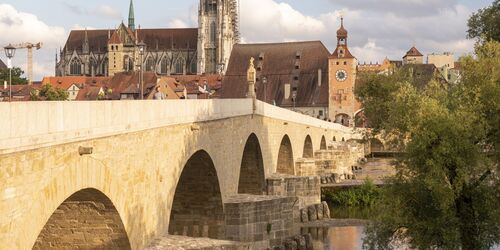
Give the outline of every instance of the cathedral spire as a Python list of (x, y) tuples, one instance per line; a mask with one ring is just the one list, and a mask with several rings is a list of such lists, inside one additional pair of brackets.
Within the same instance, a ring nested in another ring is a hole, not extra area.
[(134, 9), (133, 0), (130, 0), (129, 14), (128, 23), (128, 28), (129, 28), (133, 31), (135, 31), (135, 20)]

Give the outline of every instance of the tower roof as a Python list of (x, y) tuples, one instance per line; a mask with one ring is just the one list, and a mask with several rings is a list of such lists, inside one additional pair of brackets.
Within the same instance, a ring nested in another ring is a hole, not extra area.
[(344, 28), (343, 21), (343, 17), (341, 17), (341, 26), (337, 31), (337, 36), (340, 37), (347, 37), (348, 35), (348, 31)]
[(405, 58), (409, 56), (423, 56), (415, 46), (413, 46), (406, 54), (404, 57)]
[(133, 0), (130, 0), (129, 14), (128, 21), (128, 27), (134, 31), (135, 29), (135, 18), (134, 9)]

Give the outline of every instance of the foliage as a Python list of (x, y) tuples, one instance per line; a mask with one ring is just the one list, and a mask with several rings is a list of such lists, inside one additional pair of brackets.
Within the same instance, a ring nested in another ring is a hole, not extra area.
[(468, 21), (469, 30), (467, 36), (472, 39), (476, 38), (476, 39), (488, 41), (492, 40), (496, 41), (500, 41), (500, 0), (495, 0), (491, 6), (485, 8), (480, 10), (472, 15)]
[(347, 207), (356, 206), (372, 206), (379, 197), (380, 193), (380, 189), (369, 180), (367, 180), (362, 186), (349, 188), (349, 189), (342, 190), (335, 192), (327, 191), (322, 194), (322, 199), (333, 205), (338, 206), (349, 206)]
[(54, 88), (49, 84), (45, 84), (47, 85), (43, 85), (41, 89), (30, 93), (30, 99), (33, 101), (45, 100), (48, 101), (63, 101), (68, 100), (69, 95), (68, 92), (62, 89), (58, 88)]
[[(12, 68), (12, 85), (16, 85), (27, 84), (27, 79), (22, 77), (21, 76), (25, 73), (19, 68), (16, 67)], [(7, 81), (8, 84), (9, 82), (10, 71), (7, 67), (6, 69), (0, 69), (0, 82), (3, 86), (4, 81)]]
[[(367, 117), (381, 116), (373, 124), (377, 129), (397, 138), (403, 145), (404, 153), (399, 160), (396, 176), (389, 180), (390, 186), (382, 191), (381, 201), (376, 204), (378, 215), (367, 229), (366, 247), (370, 249), (390, 249), (394, 240), (406, 241), (411, 248), (422, 249), (487, 249), (500, 242), (500, 190), (498, 175), (500, 169), (498, 164), (500, 143), (500, 42), (487, 42), (476, 49), (476, 57), (469, 56), (461, 59), (462, 71), (461, 81), (453, 85), (446, 85), (436, 82), (432, 82), (422, 89), (418, 89), (397, 75), (384, 77), (374, 76), (368, 86), (359, 90)], [(383, 111), (372, 105), (382, 105)], [(383, 87), (377, 89), (377, 84)]]

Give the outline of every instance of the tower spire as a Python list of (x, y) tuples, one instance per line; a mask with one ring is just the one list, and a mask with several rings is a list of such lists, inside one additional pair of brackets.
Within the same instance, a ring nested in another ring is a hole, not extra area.
[(133, 31), (135, 31), (135, 20), (134, 9), (133, 0), (130, 0), (129, 14), (128, 21), (128, 27)]

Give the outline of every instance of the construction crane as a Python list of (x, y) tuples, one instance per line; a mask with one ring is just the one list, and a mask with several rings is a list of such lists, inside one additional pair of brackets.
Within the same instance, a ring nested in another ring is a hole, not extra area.
[[(41, 49), (43, 44), (41, 42), (37, 43), (24, 43), (12, 45), (14, 48), (19, 49), (28, 49), (27, 58), (28, 77), (28, 81), (29, 85), (31, 85), (33, 80), (33, 49), (37, 50)], [(4, 48), (0, 48), (0, 51), (4, 50)]]

